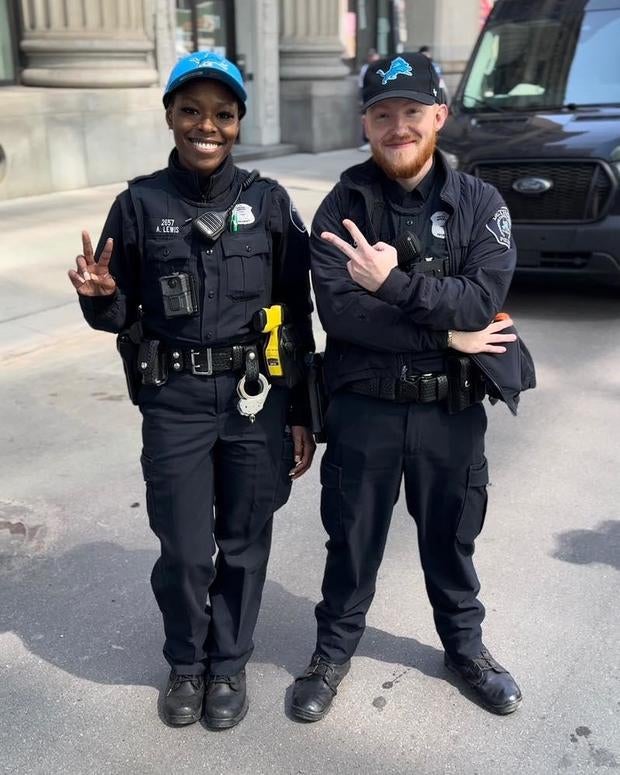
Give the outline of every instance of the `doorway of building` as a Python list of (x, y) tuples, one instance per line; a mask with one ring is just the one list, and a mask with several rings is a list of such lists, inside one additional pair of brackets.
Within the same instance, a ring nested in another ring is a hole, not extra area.
[(176, 21), (176, 52), (178, 57), (199, 50), (212, 50), (230, 59), (235, 59), (235, 42), (234, 3), (226, 0), (177, 0)]

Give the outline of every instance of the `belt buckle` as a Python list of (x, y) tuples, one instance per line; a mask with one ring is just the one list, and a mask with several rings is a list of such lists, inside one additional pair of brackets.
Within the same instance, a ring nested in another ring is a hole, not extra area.
[[(213, 373), (213, 368), (212, 349), (208, 347), (206, 350), (202, 351), (192, 349), (190, 350), (191, 370), (192, 374), (200, 376), (211, 376)], [(206, 369), (204, 363), (200, 360), (196, 360), (201, 356), (203, 352), (206, 354)]]

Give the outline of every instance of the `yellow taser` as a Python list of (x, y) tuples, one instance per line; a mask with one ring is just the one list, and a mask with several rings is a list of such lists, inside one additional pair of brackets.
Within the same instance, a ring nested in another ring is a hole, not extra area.
[(283, 377), (282, 356), (280, 350), (280, 342), (279, 331), (281, 326), (285, 321), (285, 306), (278, 304), (267, 308), (262, 308), (255, 313), (253, 320), (253, 325), (256, 330), (269, 335), (264, 350), (266, 365), (270, 376), (275, 377)]

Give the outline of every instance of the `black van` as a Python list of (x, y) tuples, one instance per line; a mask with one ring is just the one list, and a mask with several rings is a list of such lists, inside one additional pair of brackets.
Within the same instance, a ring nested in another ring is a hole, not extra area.
[(593, 277), (620, 285), (620, 0), (498, 0), (480, 35), (450, 107), (450, 117), (439, 137), (439, 145), (452, 165), (494, 184), (505, 198), (513, 219), (513, 233), (518, 247), (518, 273), (550, 273)]

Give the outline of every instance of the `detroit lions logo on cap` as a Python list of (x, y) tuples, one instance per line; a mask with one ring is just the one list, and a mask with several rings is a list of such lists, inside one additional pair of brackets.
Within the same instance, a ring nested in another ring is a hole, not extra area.
[(396, 57), (391, 63), (387, 72), (380, 69), (377, 70), (377, 74), (382, 77), (382, 85), (386, 85), (390, 81), (395, 80), (400, 75), (409, 76), (413, 76), (413, 70), (410, 64), (401, 57)]

